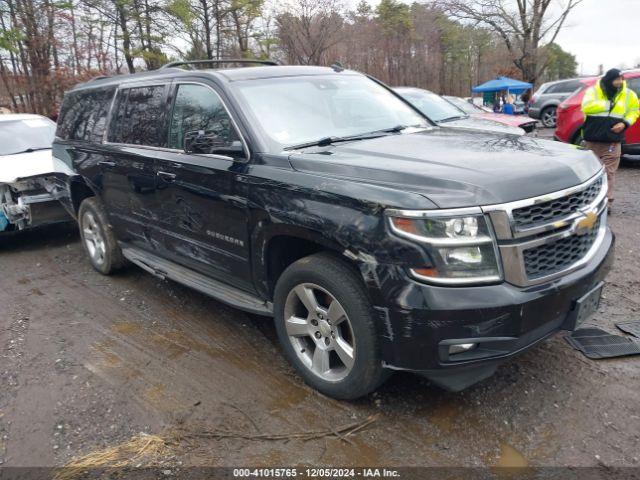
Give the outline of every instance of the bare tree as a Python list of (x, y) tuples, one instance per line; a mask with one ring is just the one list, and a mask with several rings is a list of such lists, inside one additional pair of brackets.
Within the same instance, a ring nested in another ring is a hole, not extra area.
[(276, 17), (276, 22), (280, 39), (281, 45), (289, 62), (301, 64), (321, 64), (326, 63), (326, 53), (341, 40), (342, 27), (343, 19), (339, 12), (339, 3), (335, 0), (298, 0), (286, 6), (286, 10)]
[[(457, 19), (479, 25), (483, 25), (494, 31), (501, 37), (512, 57), (514, 64), (522, 74), (523, 79), (534, 84), (546, 66), (543, 44), (552, 44), (563, 26), (570, 12), (585, 0), (566, 0), (563, 5), (557, 0), (518, 0), (514, 2), (509, 0), (441, 0), (437, 2), (443, 7), (445, 12)], [(557, 13), (553, 15), (554, 6)]]
[[(566, 4), (552, 5), (553, 0), (427, 0), (410, 3), (405, 0), (351, 0), (352, 9), (347, 10), (339, 0), (0, 0), (0, 103), (16, 110), (55, 115), (64, 93), (75, 84), (96, 76), (158, 68), (170, 56), (186, 59), (205, 58), (273, 58), (289, 64), (329, 64), (339, 60), (344, 65), (373, 75), (392, 85), (412, 85), (447, 94), (468, 95), (470, 87), (497, 74), (518, 75), (517, 64), (527, 80), (546, 78), (540, 74), (548, 62), (555, 76), (569, 76), (575, 62), (558, 63), (558, 59), (570, 59), (571, 55), (551, 43), (571, 10), (583, 0), (554, 0)], [(563, 11), (554, 19), (550, 12), (558, 12), (561, 5)]]
[(249, 41), (253, 30), (253, 26), (257, 18), (261, 16), (262, 12), (263, 0), (232, 0), (229, 12), (232, 28), (235, 34), (235, 38), (237, 43), (237, 47), (240, 57), (246, 57), (250, 56), (249, 45)]

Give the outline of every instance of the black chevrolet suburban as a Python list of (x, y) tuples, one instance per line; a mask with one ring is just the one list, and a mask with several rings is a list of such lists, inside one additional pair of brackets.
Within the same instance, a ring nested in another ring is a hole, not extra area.
[(245, 311), (273, 317), (284, 352), (304, 380), (328, 396), (350, 400), (373, 391), (396, 369), (417, 372), (446, 389), (457, 391), (490, 376), (499, 364), (561, 330), (573, 330), (597, 308), (605, 276), (612, 260), (613, 235), (607, 225), (606, 178), (596, 157), (590, 151), (536, 138), (438, 127), (382, 83), (370, 77), (338, 67), (212, 64), (216, 68), (194, 69), (188, 61), (151, 72), (97, 79), (78, 86), (66, 94), (58, 123), (53, 155), (71, 166), (65, 205), (78, 220), (82, 241), (94, 269), (109, 275), (129, 261), (159, 277), (177, 281)]

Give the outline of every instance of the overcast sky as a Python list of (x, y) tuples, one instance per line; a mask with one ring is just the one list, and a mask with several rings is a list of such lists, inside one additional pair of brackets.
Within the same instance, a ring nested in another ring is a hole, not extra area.
[[(564, 28), (560, 33), (556, 41), (563, 49), (575, 55), (578, 63), (578, 73), (583, 75), (598, 74), (598, 65), (602, 64), (605, 71), (613, 67), (622, 67), (630, 68), (640, 63), (640, 0), (585, 0), (576, 7), (568, 18)], [(357, 4), (359, 0), (345, 0), (345, 4), (353, 6)], [(567, 0), (556, 0), (557, 5), (565, 5)], [(380, 0), (367, 0), (372, 5), (377, 5)], [(408, 4), (412, 0), (403, 0)]]
[(597, 74), (598, 65), (602, 64), (605, 71), (610, 68), (622, 66), (630, 68), (640, 63), (640, 0), (585, 0), (569, 16), (565, 28), (560, 33), (556, 41), (562, 48), (575, 55), (578, 62), (578, 72), (582, 74)]

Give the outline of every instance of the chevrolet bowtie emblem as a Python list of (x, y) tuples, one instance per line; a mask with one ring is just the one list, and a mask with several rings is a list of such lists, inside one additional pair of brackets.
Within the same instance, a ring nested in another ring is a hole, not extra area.
[(578, 221), (576, 225), (576, 235), (584, 235), (591, 231), (595, 225), (598, 219), (597, 214), (591, 211), (585, 214), (585, 217)]

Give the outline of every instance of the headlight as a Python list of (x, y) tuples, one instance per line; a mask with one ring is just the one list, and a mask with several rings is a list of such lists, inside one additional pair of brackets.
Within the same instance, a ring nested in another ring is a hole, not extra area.
[(455, 210), (418, 212), (392, 210), (387, 212), (392, 231), (401, 236), (423, 244), (432, 260), (430, 265), (410, 265), (410, 273), (418, 279), (437, 284), (449, 284), (494, 283), (502, 279), (502, 275), (498, 253), (492, 230), (486, 218), (479, 209), (460, 209), (458, 214)]

